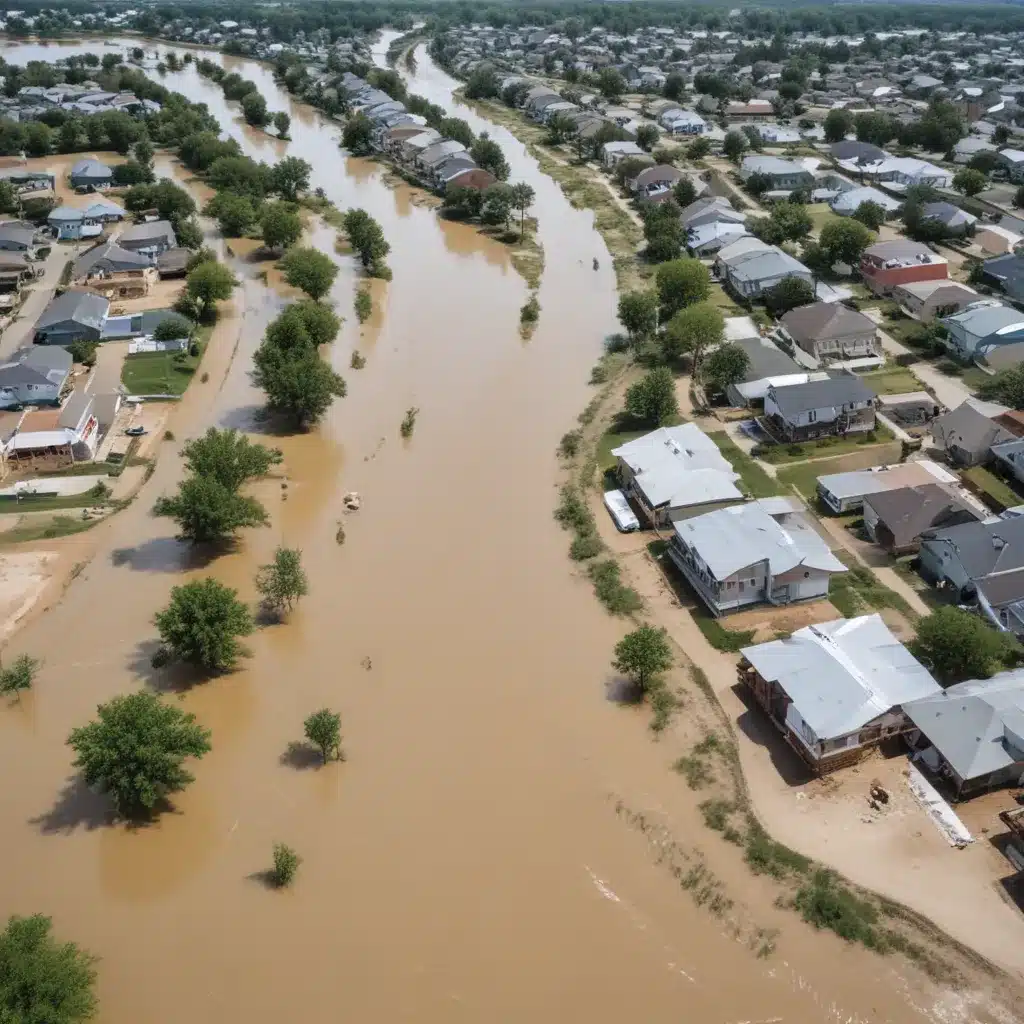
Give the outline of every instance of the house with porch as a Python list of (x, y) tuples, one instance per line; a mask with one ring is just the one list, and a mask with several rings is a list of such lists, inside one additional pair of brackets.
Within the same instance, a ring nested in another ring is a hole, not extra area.
[(875, 428), (875, 392), (858, 377), (848, 374), (794, 385), (769, 387), (765, 397), (765, 426), (771, 434), (788, 442), (793, 443), (825, 436), (867, 432)]
[(983, 358), (992, 349), (1024, 342), (1024, 314), (995, 300), (980, 299), (949, 316), (942, 318), (941, 322), (948, 333), (943, 343), (950, 353), (963, 362), (969, 362)]
[(789, 637), (742, 649), (738, 677), (791, 746), (816, 776), (853, 764), (886, 739), (906, 733), (913, 727), (903, 709), (908, 702), (933, 697), (941, 693), (939, 684), (887, 627), (878, 613), (801, 627)]
[(715, 616), (747, 606), (765, 603), (780, 605), (827, 596), (831, 575), (847, 571), (845, 565), (836, 558), (805, 516), (799, 503), (789, 498), (767, 498), (725, 508), (674, 523), (668, 556)]
[(819, 362), (823, 361), (859, 358), (876, 355), (880, 352), (876, 325), (867, 316), (840, 303), (818, 302), (790, 310), (781, 319), (781, 331), (798, 347)]

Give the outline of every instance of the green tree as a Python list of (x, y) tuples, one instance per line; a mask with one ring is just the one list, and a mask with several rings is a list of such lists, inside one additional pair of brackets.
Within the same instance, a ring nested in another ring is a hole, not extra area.
[(832, 219), (821, 230), (818, 244), (830, 263), (841, 262), (855, 267), (858, 263), (863, 250), (873, 243), (876, 237), (863, 223), (852, 218)]
[(264, 608), (270, 613), (279, 618), (289, 611), (297, 600), (308, 593), (308, 579), (301, 563), (301, 552), (297, 549), (278, 547), (275, 551), (274, 558), (272, 562), (259, 567), (255, 580), (256, 591), (261, 595)]
[(677, 363), (684, 355), (690, 357), (694, 375), (698, 373), (702, 355), (708, 348), (721, 343), (724, 337), (724, 317), (718, 308), (707, 302), (700, 302), (677, 311), (665, 326), (662, 338), (662, 351), (666, 360)]
[(237, 599), (237, 591), (210, 577), (172, 588), (170, 604), (155, 616), (155, 622), (167, 655), (210, 673), (230, 671), (247, 652), (239, 638), (250, 635), (254, 629), (252, 616), (247, 606)]
[(302, 227), (299, 215), (289, 204), (281, 202), (265, 203), (260, 219), (261, 230), (264, 243), (269, 249), (283, 249), (298, 241), (302, 233)]
[(665, 367), (658, 367), (648, 372), (628, 389), (625, 396), (625, 409), (627, 414), (639, 423), (652, 428), (674, 422), (678, 419), (679, 412), (675, 389), (675, 382), (671, 371)]
[(918, 621), (915, 640), (909, 645), (912, 652), (942, 685), (949, 685), (971, 679), (988, 678), (1007, 664), (1016, 660), (1020, 653), (1020, 647), (1013, 635), (996, 630), (978, 616), (954, 606), (945, 606)]
[(154, 507), (154, 514), (174, 519), (178, 526), (180, 539), (197, 544), (222, 544), (233, 539), (239, 529), (268, 525), (270, 519), (265, 509), (257, 499), (239, 494), (212, 477), (192, 476), (181, 482), (177, 495), (159, 498)]
[(231, 272), (225, 265), (213, 261), (201, 263), (188, 273), (186, 280), (186, 292), (200, 307), (204, 314), (212, 310), (217, 301), (229, 298), (237, 282)]
[(666, 78), (662, 91), (664, 97), (678, 102), (684, 96), (686, 89), (686, 80), (684, 76), (677, 72), (671, 72)]
[(635, 343), (652, 335), (658, 326), (658, 297), (651, 291), (632, 291), (623, 293), (620, 297), (618, 305), (618, 319), (629, 336), (631, 343)]
[(703, 301), (710, 295), (711, 287), (709, 270), (698, 259), (684, 258), (661, 264), (657, 269), (656, 280), (659, 298), (663, 309), (663, 318), (670, 317), (678, 310), (688, 305)]
[(503, 183), (496, 183), (485, 190), (483, 194), (483, 206), (481, 212), (481, 222), (488, 225), (504, 225), (507, 231), (513, 212), (513, 206), (511, 188)]
[(626, 88), (626, 83), (621, 73), (612, 68), (603, 68), (598, 75), (597, 86), (602, 96), (609, 101), (619, 101)]
[(289, 137), (291, 119), (289, 115), (283, 112), (276, 112), (273, 116), (273, 122), (279, 138), (287, 140)]
[(471, 128), (465, 120), (454, 117), (446, 117), (439, 123), (438, 130), (443, 138), (450, 139), (460, 143), (468, 150), (473, 143), (474, 135)]
[[(267, 340), (283, 349), (296, 347), (301, 344), (310, 344), (314, 349), (334, 341), (340, 328), (341, 321), (330, 307), (310, 299), (305, 299), (286, 307), (278, 317), (268, 327), (266, 334)], [(305, 335), (297, 335), (291, 324), (299, 326)]]
[(872, 231), (877, 232), (886, 219), (886, 211), (880, 204), (867, 200), (859, 204), (857, 208), (852, 214), (852, 218), (859, 222)]
[(836, 143), (844, 140), (854, 129), (854, 117), (850, 111), (840, 108), (832, 109), (826, 116), (823, 125), (825, 136), (825, 141), (829, 143)]
[(475, 99), (485, 99), (497, 96), (500, 90), (500, 82), (493, 67), (483, 64), (475, 68), (469, 76), (465, 90), (466, 98)]
[(95, 365), (96, 359), (96, 351), (98, 347), (98, 342), (82, 338), (78, 338), (68, 346), (67, 346), (74, 362), (79, 363), (88, 367)]
[(750, 359), (745, 350), (735, 343), (725, 343), (716, 348), (702, 363), (702, 377), (707, 386), (715, 393), (725, 393), (730, 386), (743, 380), (750, 368)]
[(247, 196), (228, 191), (223, 191), (215, 194), (207, 204), (204, 211), (206, 215), (216, 219), (222, 234), (230, 239), (244, 236), (255, 222), (256, 216), (253, 204)]
[(1024, 363), (1001, 371), (986, 379), (980, 388), (979, 393), (982, 398), (999, 402), (1015, 409), (1024, 409)]
[(642, 625), (622, 638), (615, 647), (613, 663), (614, 669), (627, 677), (643, 692), (648, 692), (656, 682), (659, 675), (671, 668), (673, 661), (671, 648), (665, 631), (649, 625)]
[(205, 434), (185, 444), (180, 453), (188, 470), (194, 475), (212, 479), (233, 492), (237, 492), (246, 482), (266, 476), (273, 466), (280, 465), (283, 457), (280, 449), (273, 449), (252, 441), (235, 429), (218, 429), (210, 426)]
[(0, 666), (0, 695), (19, 697), (22, 690), (30, 689), (40, 665), (39, 661), (24, 654), (19, 656), (7, 667)]
[(651, 124), (643, 124), (637, 129), (636, 136), (636, 141), (639, 146), (649, 153), (656, 146), (660, 138), (660, 133), (655, 125)]
[(576, 122), (568, 115), (557, 111), (547, 122), (546, 127), (547, 131), (546, 142), (550, 145), (560, 145), (576, 133)]
[(734, 163), (738, 163), (741, 157), (748, 147), (748, 141), (746, 136), (741, 132), (735, 129), (727, 132), (723, 144), (723, 153), (728, 159)]
[(510, 172), (509, 166), (499, 145), (485, 133), (481, 133), (470, 149), (470, 154), (479, 167), (490, 172), (500, 181), (506, 180)]
[(329, 292), (338, 271), (338, 267), (331, 258), (315, 249), (295, 247), (289, 250), (282, 261), (285, 277), (289, 285), (299, 288), (317, 302)]
[(308, 742), (320, 749), (324, 765), (332, 758), (341, 759), (341, 715), (327, 708), (323, 708), (309, 715), (304, 722), (304, 734)]
[(711, 143), (709, 139), (702, 135), (692, 140), (686, 148), (686, 154), (689, 159), (694, 161), (701, 160), (711, 153)]
[(281, 888), (289, 886), (293, 880), (301, 863), (301, 858), (292, 848), (284, 844), (276, 843), (273, 848), (273, 867), (270, 873), (270, 880), (274, 886)]
[(952, 181), (953, 189), (969, 197), (973, 197), (988, 188), (988, 180), (985, 174), (978, 170), (970, 168), (964, 168), (955, 174)]
[(684, 209), (696, 201), (697, 197), (696, 187), (690, 178), (684, 176), (677, 181), (673, 187), (673, 198), (680, 208)]
[(32, 157), (49, 156), (52, 150), (52, 138), (53, 134), (50, 128), (41, 122), (31, 120), (25, 127), (25, 151), (27, 156)]
[(113, 184), (117, 186), (130, 186), (151, 181), (153, 176), (152, 169), (148, 166), (144, 165), (133, 159), (130, 159), (114, 167), (111, 178)]
[(781, 316), (790, 310), (814, 302), (814, 288), (803, 278), (787, 276), (774, 286), (763, 293), (763, 298), (768, 309), (776, 316)]
[(58, 943), (51, 934), (51, 918), (41, 915), (26, 917), (12, 915), (0, 937), (0, 1019), (7, 1024), (81, 1024), (94, 1018), (97, 1006), (93, 988), (96, 978), (95, 959), (71, 942)]
[(385, 265), (383, 261), (390, 251), (390, 245), (385, 238), (380, 224), (364, 210), (356, 208), (347, 210), (343, 218), (343, 226), (349, 242), (365, 268), (371, 273), (379, 273)]
[(854, 127), (856, 135), (858, 141), (872, 144), (880, 147), (885, 145), (895, 137), (897, 132), (896, 124), (889, 115), (876, 111), (858, 113), (854, 120)]
[(247, 123), (255, 127), (262, 128), (269, 122), (270, 118), (267, 109), (266, 101), (260, 93), (253, 91), (242, 97), (241, 102), (242, 113)]
[(253, 382), (266, 393), (268, 407), (301, 429), (315, 425), (327, 411), (335, 398), (346, 396), (345, 380), (313, 350), (300, 350), (296, 352), (284, 352), (264, 342), (257, 351), (254, 360)]
[(1004, 125), (997, 125), (993, 134), (992, 139), (993, 144), (1001, 148), (1007, 146), (1010, 138), (1010, 132), (1008, 126)]
[(513, 206), (520, 214), (520, 239), (525, 238), (525, 223), (526, 213), (535, 200), (535, 191), (527, 182), (517, 182), (511, 186), (510, 198)]
[(209, 732), (196, 723), (195, 717), (177, 706), (164, 703), (153, 693), (144, 690), (131, 694), (118, 696), (97, 708), (97, 719), (71, 732), (68, 742), (77, 755), (73, 766), (81, 770), (87, 785), (99, 788), (110, 795), (119, 813), (127, 818), (150, 814), (170, 795), (183, 789), (195, 779), (182, 765), (187, 757), (200, 758), (210, 750)]
[(353, 155), (358, 156), (364, 156), (372, 152), (373, 140), (373, 124), (368, 117), (361, 113), (356, 113), (346, 122), (342, 136), (342, 147)]
[(297, 202), (299, 193), (308, 191), (312, 168), (309, 162), (303, 159), (295, 157), (285, 157), (271, 168), (269, 179), (270, 191), (276, 193), (289, 202)]
[(153, 339), (157, 341), (172, 341), (189, 338), (193, 325), (181, 315), (171, 314), (158, 322), (152, 332)]

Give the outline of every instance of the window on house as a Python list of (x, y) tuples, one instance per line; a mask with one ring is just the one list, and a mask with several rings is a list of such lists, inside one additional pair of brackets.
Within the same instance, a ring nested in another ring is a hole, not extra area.
[(808, 418), (809, 422), (816, 422), (816, 411), (812, 410), (808, 412)]
[(738, 592), (743, 593), (745, 589), (745, 585), (743, 580), (738, 581)]

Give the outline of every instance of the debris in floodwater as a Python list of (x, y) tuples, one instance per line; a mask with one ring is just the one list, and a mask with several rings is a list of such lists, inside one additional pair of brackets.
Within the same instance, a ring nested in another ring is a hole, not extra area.
[(368, 671), (372, 670), (372, 661), (368, 656), (363, 658), (361, 662), (361, 666), (364, 670)]
[(347, 512), (357, 512), (361, 507), (361, 498), (358, 492), (347, 492), (343, 499), (343, 503), (344, 507)]
[(335, 537), (336, 543), (340, 545), (344, 544), (346, 537), (344, 528), (342, 523), (339, 521)]

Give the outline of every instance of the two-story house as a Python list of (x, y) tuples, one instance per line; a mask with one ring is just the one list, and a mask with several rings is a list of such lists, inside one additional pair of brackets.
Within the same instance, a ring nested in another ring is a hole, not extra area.
[(875, 425), (875, 392), (858, 377), (846, 374), (837, 377), (786, 386), (770, 386), (766, 394), (764, 409), (769, 432), (789, 442), (797, 442), (829, 435), (839, 435), (871, 431)]
[(715, 616), (748, 605), (766, 603), (780, 605), (827, 596), (831, 575), (847, 569), (833, 554), (791, 498), (768, 498), (714, 511), (674, 523), (668, 555)]
[(877, 326), (865, 315), (840, 303), (818, 302), (791, 310), (782, 317), (781, 330), (801, 349), (819, 361), (825, 361), (868, 357), (878, 354)]
[(954, 356), (966, 362), (985, 358), (991, 351), (1007, 345), (1012, 345), (1024, 342), (1024, 314), (995, 300), (980, 299), (957, 312), (940, 320), (948, 333), (943, 343)]
[(814, 182), (813, 174), (798, 162), (777, 157), (759, 154), (753, 154), (743, 158), (739, 170), (740, 177), (744, 182), (754, 175), (764, 176), (771, 181), (771, 190), (789, 190), (812, 187)]
[(945, 258), (929, 250), (925, 244), (902, 239), (879, 242), (866, 248), (862, 253), (859, 269), (866, 284), (876, 295), (890, 295), (896, 287), (915, 282), (948, 279), (948, 264)]

